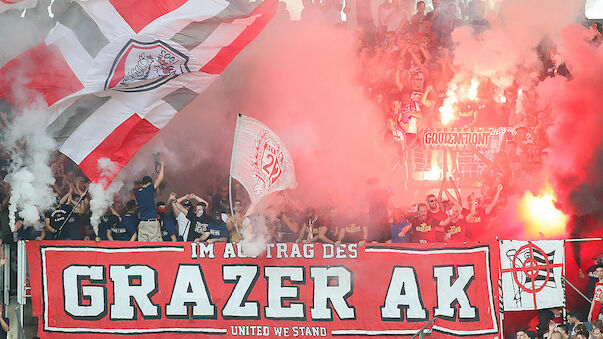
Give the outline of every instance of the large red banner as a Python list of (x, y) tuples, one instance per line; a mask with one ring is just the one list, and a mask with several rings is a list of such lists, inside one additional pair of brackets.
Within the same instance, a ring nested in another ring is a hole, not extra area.
[(244, 336), (285, 337), (400, 337), (411, 336), (431, 319), (438, 317), (429, 328), (440, 338), (463, 336), (494, 338), (500, 336), (498, 282), (499, 257), (497, 244), (438, 245), (374, 244), (359, 247), (355, 244), (268, 244), (266, 253), (256, 258), (245, 257), (237, 244), (93, 242), (27, 242), (27, 250), (31, 280), (34, 315), (39, 317), (39, 335), (43, 338), (63, 338), (67, 335), (84, 334), (97, 338), (131, 337), (154, 338), (183, 338), (206, 334), (227, 338)]

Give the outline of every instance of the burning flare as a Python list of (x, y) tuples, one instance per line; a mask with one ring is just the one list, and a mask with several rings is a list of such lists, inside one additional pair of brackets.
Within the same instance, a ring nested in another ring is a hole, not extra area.
[(534, 195), (531, 191), (527, 191), (520, 200), (518, 206), (518, 219), (525, 224), (525, 235), (531, 238), (543, 237), (557, 237), (565, 234), (565, 229), (568, 217), (556, 208), (554, 204), (556, 199), (553, 189), (547, 182), (546, 186), (538, 195)]

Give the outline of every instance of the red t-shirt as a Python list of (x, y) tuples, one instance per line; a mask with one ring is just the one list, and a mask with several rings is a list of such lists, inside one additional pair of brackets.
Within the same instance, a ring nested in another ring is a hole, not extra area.
[(602, 306), (600, 300), (601, 295), (603, 292), (603, 283), (599, 282), (597, 282), (594, 289), (594, 294), (593, 301), (594, 305), (592, 315), (592, 321), (593, 321), (599, 318), (599, 312)]
[(427, 219), (428, 224), (431, 225), (432, 228), (434, 232), (434, 242), (444, 242), (444, 235), (445, 234), (440, 231), (436, 231), (435, 229), (440, 226), (440, 222), (447, 219), (448, 215), (444, 211), (440, 210), (438, 212), (434, 213), (430, 211), (428, 212)]
[(466, 224), (465, 220), (461, 215), (459, 220), (458, 220), (454, 222), (451, 221), (449, 225), (447, 225), (444, 232), (450, 236), (450, 238), (447, 242), (464, 242), (465, 240), (465, 224)]
[(425, 220), (414, 219), (411, 223), (410, 238), (412, 243), (433, 243), (435, 240), (435, 229)]

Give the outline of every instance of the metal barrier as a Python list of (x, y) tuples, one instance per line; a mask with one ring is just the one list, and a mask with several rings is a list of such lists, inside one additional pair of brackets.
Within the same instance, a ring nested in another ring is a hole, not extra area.
[(31, 288), (27, 282), (27, 275), (28, 269), (26, 251), (25, 241), (18, 241), (16, 244), (16, 260), (12, 260), (15, 247), (11, 244), (5, 244), (1, 247), (7, 260), (0, 271), (2, 278), (3, 305), (7, 305), (4, 308), (8, 311), (11, 299), (11, 294), (14, 293), (11, 287), (13, 275), (16, 274), (16, 285), (15, 287), (17, 304), (15, 308), (15, 312), (17, 319), (17, 324), (16, 328), (17, 338), (21, 339), (24, 338), (24, 307), (27, 302), (27, 297), (30, 297), (30, 293)]
[(428, 322), (411, 337), (410, 339), (413, 339), (417, 337), (417, 336), (421, 339), (423, 339), (425, 334), (424, 331), (428, 326), (435, 322), (436, 318), (437, 319), (439, 318), (435, 317)]
[(11, 261), (11, 250), (10, 245), (4, 244), (3, 246), (4, 254), (7, 259), (7, 262), (4, 266), (2, 271), (3, 275), (2, 274), (3, 280), (3, 301), (4, 305), (9, 305), (10, 301), (10, 280), (11, 282), (10, 275), (12, 262)]
[(20, 322), (20, 334), (23, 330), (23, 312), (24, 306), (27, 302), (26, 298), (31, 295), (26, 294), (31, 287), (27, 286), (27, 273), (28, 269), (27, 265), (26, 250), (25, 241), (17, 241), (17, 285), (16, 289), (17, 299), (17, 306), (19, 310), (18, 315)]

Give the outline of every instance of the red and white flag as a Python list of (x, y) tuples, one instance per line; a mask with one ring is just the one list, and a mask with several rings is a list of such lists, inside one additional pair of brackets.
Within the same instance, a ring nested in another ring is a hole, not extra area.
[(240, 182), (248, 192), (252, 203), (248, 209), (248, 213), (253, 210), (259, 200), (270, 193), (296, 187), (297, 185), (293, 160), (280, 138), (269, 128), (257, 120), (239, 113), (236, 126), (231, 163), (230, 176)]
[(38, 6), (37, 5), (37, 0), (0, 0), (0, 13), (4, 12), (8, 10), (18, 10), (30, 8)]
[[(0, 71), (0, 98), (22, 109), (41, 99), (48, 108), (47, 129), (57, 142), (60, 151), (71, 158), (92, 181), (108, 184), (127, 163), (142, 145), (148, 141), (182, 109), (211, 84), (239, 52), (257, 36), (273, 16), (278, 4), (278, 0), (267, 0), (250, 4), (246, 1), (202, 0), (74, 0), (60, 18), (43, 42), (10, 61)], [(108, 175), (98, 162), (113, 164), (113, 170)]]

